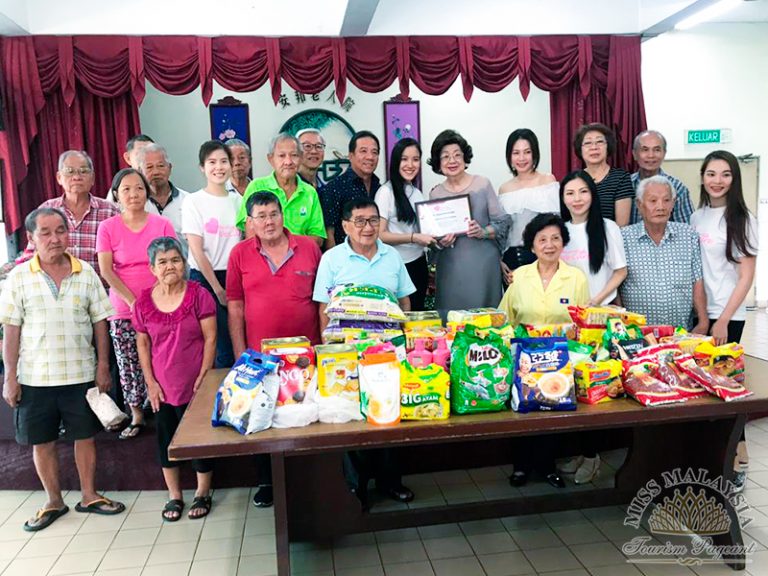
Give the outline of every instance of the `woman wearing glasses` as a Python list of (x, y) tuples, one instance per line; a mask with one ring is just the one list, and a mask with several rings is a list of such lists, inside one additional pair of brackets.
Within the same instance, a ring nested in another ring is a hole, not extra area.
[(473, 157), (471, 145), (455, 130), (445, 130), (438, 135), (432, 145), (428, 163), (434, 172), (446, 176), (444, 181), (431, 190), (430, 196), (432, 200), (468, 195), (472, 217), (466, 233), (461, 235), (448, 234), (438, 239), (439, 249), (436, 260), (436, 308), (444, 316), (449, 310), (482, 307), (495, 307), (502, 297), (502, 278), (500, 263), (500, 247), (505, 245), (507, 232), (510, 224), (510, 216), (504, 211), (488, 178), (467, 173), (466, 169)]
[(590, 123), (582, 126), (575, 135), (573, 145), (576, 156), (584, 162), (586, 172), (591, 176), (597, 187), (603, 217), (615, 221), (618, 226), (622, 227), (629, 224), (634, 191), (629, 173), (622, 169), (610, 166), (607, 159), (614, 154), (616, 149), (616, 138), (614, 132), (604, 124), (598, 123)]

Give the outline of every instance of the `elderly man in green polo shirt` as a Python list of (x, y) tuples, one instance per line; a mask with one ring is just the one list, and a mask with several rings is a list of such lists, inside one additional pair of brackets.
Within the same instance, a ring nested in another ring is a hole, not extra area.
[(270, 175), (253, 180), (246, 189), (237, 218), (237, 226), (243, 231), (247, 215), (245, 207), (250, 196), (259, 191), (269, 191), (276, 195), (280, 201), (283, 213), (285, 227), (293, 234), (313, 237), (321, 247), (326, 237), (321, 205), (316, 190), (297, 176), (302, 153), (302, 149), (297, 138), (287, 133), (281, 133), (271, 140), (267, 159), (274, 169)]

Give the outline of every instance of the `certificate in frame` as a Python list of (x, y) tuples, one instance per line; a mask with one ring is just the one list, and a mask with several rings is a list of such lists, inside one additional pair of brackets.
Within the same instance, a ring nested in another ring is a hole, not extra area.
[(421, 233), (439, 237), (449, 234), (466, 235), (469, 227), (469, 222), (472, 218), (470, 199), (468, 194), (420, 202), (415, 204), (418, 225)]

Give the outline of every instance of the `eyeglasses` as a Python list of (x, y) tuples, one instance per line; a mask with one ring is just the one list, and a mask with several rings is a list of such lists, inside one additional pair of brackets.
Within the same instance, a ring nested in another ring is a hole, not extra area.
[(374, 228), (378, 228), (381, 218), (377, 216), (378, 217), (362, 218), (358, 218), (352, 219), (347, 221), (352, 223), (355, 228), (362, 229), (367, 225), (365, 224), (370, 224)]
[(74, 176), (76, 174), (83, 176), (90, 174), (94, 171), (91, 168), (87, 167), (74, 168), (70, 167), (65, 167), (60, 170), (61, 174), (68, 177)]
[(303, 143), (302, 145), (302, 149), (306, 152), (310, 152), (313, 150), (319, 151), (319, 152), (323, 151), (326, 147), (326, 145), (322, 143), (313, 144), (309, 143)]
[(601, 147), (607, 144), (607, 140), (601, 139), (603, 140), (588, 141), (584, 141), (582, 144), (582, 148)]
[(464, 156), (464, 154), (460, 152), (457, 153), (452, 155), (445, 154), (440, 156), (440, 162), (457, 161), (463, 160)]
[(278, 212), (268, 214), (260, 214), (256, 216), (248, 216), (258, 222), (276, 221), (283, 215)]

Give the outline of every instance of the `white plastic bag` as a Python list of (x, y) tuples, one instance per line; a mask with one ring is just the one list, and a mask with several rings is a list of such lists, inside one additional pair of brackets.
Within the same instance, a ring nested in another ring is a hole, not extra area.
[(107, 429), (114, 428), (120, 424), (129, 417), (120, 410), (110, 396), (106, 393), (100, 393), (97, 387), (94, 386), (86, 391), (86, 397), (88, 404), (103, 426)]
[(363, 420), (364, 418), (360, 410), (360, 404), (359, 400), (351, 400), (341, 396), (323, 396), (318, 393), (314, 396), (318, 407), (318, 416), (321, 423), (341, 424), (353, 421)]

